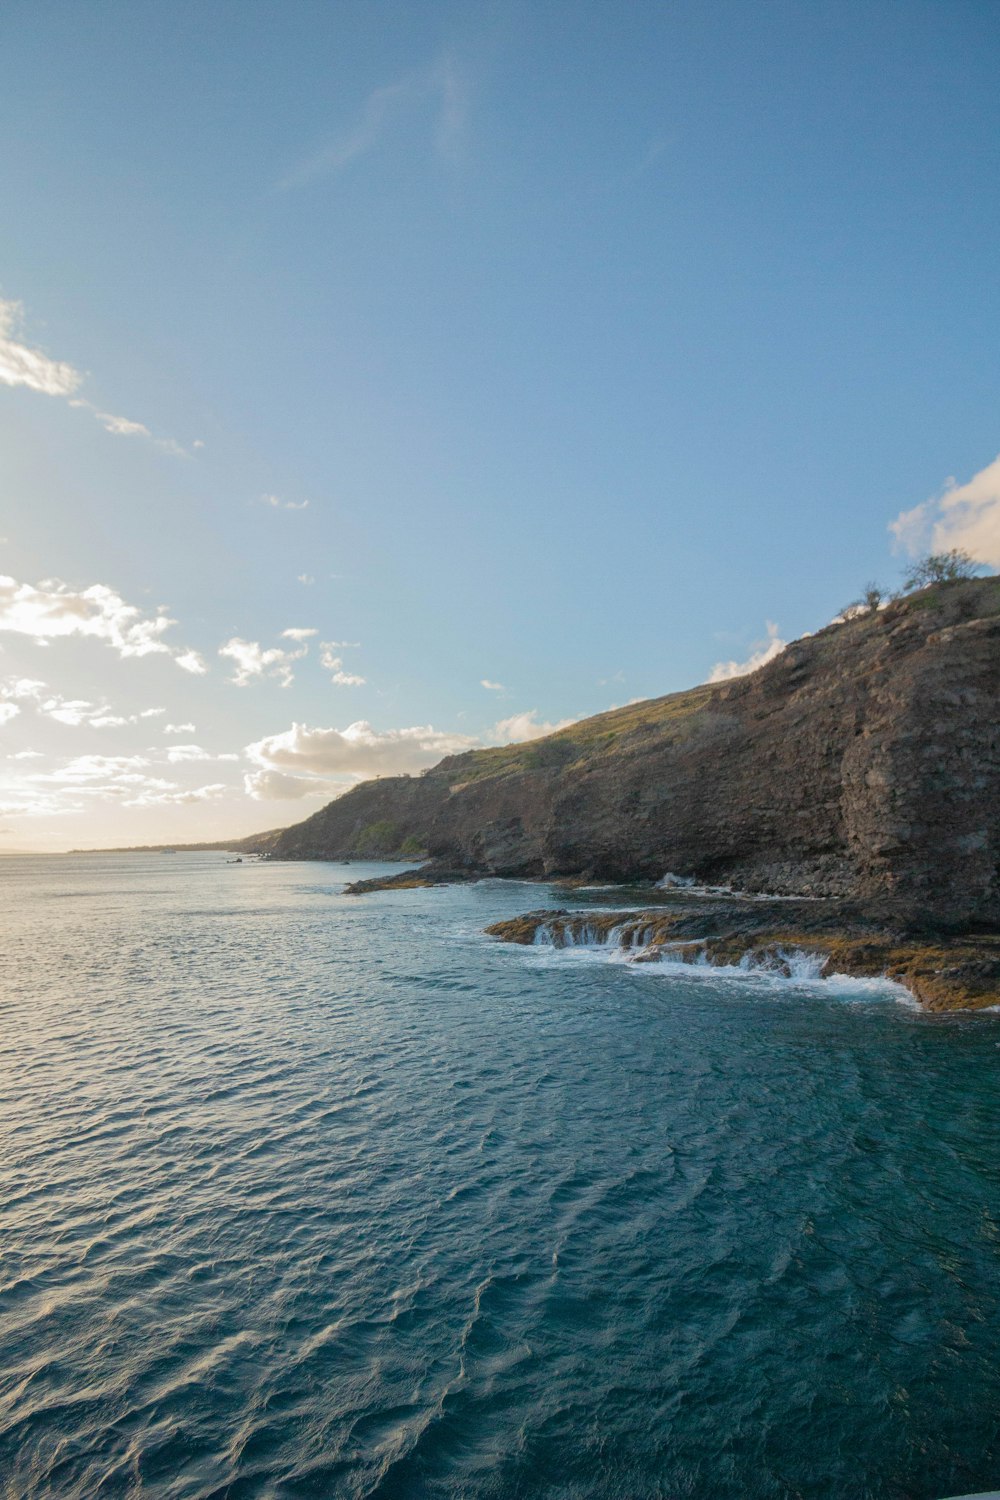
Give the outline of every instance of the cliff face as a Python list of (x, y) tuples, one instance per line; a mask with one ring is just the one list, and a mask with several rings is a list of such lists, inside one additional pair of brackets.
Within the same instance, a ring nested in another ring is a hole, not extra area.
[(366, 782), (278, 838), (272, 848), (283, 857), (337, 857), (426, 851), (440, 862), (504, 876), (576, 875), (611, 880), (658, 878), (669, 870), (704, 882), (786, 894), (850, 896), (910, 927), (1000, 926), (1000, 578), (938, 586), (795, 643), (765, 668), (748, 677), (612, 711), (533, 743), (452, 756), (423, 776)]

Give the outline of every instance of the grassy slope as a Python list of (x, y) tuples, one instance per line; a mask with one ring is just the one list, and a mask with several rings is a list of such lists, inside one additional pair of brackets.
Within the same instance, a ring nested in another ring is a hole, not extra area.
[(471, 751), (462, 756), (451, 757), (428, 774), (441, 774), (456, 785), (543, 768), (564, 768), (614, 750), (630, 736), (650, 728), (660, 729), (682, 721), (702, 708), (716, 689), (703, 685), (695, 688), (611, 710), (581, 721), (536, 740)]

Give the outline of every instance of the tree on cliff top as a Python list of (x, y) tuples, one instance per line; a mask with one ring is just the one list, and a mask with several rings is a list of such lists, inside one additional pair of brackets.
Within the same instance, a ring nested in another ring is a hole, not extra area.
[(874, 582), (870, 582), (865, 585), (860, 598), (853, 601), (842, 610), (841, 615), (844, 620), (850, 620), (877, 611), (887, 599), (887, 592), (882, 586)]
[(944, 552), (927, 554), (910, 567), (904, 576), (903, 591), (909, 593), (922, 589), (931, 585), (971, 578), (979, 566), (968, 553), (960, 549), (952, 549)]

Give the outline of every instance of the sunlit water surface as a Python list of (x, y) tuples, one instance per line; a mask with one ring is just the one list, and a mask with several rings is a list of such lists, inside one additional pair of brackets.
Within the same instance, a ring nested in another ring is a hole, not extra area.
[(606, 956), (504, 947), (481, 935), (486, 922), (566, 896), (513, 883), (345, 898), (342, 881), (369, 870), (322, 864), (226, 865), (221, 855), (0, 859), (3, 921), (0, 1027), (0, 1493), (2, 1497), (401, 1497), (706, 1497), (936, 1497), (1000, 1483), (1000, 1200), (999, 1017), (927, 1019), (882, 988), (678, 973), (608, 962)]

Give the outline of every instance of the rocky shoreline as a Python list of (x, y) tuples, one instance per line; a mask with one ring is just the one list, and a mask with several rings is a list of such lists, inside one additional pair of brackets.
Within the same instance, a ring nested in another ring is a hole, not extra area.
[[(391, 876), (349, 885), (353, 894), (496, 877), (570, 886), (615, 885), (616, 899), (636, 906), (608, 919), (607, 933), (643, 924), (650, 956), (669, 942), (681, 958), (781, 964), (781, 951), (809, 950), (843, 973), (897, 977), (928, 1010), (973, 1009), (1000, 1003), (1000, 577), (940, 583), (842, 620), (792, 644), (758, 672), (610, 710), (531, 742), (488, 747), (449, 757), (417, 776), (388, 777), (360, 784), (297, 826), (247, 845), (280, 858), (420, 858)], [(542, 920), (557, 934), (596, 920), (584, 911), (529, 915), (494, 931), (509, 941), (531, 941)], [(675, 871), (688, 886), (672, 893), (655, 890), (665, 871)]]
[(1000, 936), (990, 933), (920, 937), (883, 928), (867, 920), (861, 912), (834, 901), (771, 900), (702, 892), (674, 894), (665, 901), (643, 909), (590, 910), (538, 910), (490, 925), (486, 933), (509, 943), (532, 944), (541, 940), (558, 947), (605, 943), (623, 950), (635, 962), (651, 962), (664, 957), (683, 962), (764, 969), (787, 974), (802, 956), (815, 956), (819, 972), (890, 979), (903, 985), (928, 1012), (972, 1011), (1000, 1005)]
[[(770, 896), (680, 886), (642, 891), (643, 906), (534, 910), (486, 927), (487, 934), (509, 943), (528, 945), (543, 941), (557, 947), (606, 944), (621, 949), (634, 962), (653, 962), (665, 956), (680, 962), (759, 968), (789, 974), (791, 963), (805, 955), (817, 958), (819, 971), (869, 978), (887, 978), (903, 985), (928, 1012), (971, 1011), (1000, 1006), (1000, 933), (917, 932), (872, 917), (856, 904), (837, 899)], [(423, 888), (482, 880), (487, 874), (431, 864), (349, 884), (346, 893), (362, 895), (379, 891)], [(608, 888), (608, 893), (633, 894), (629, 887)], [(570, 888), (582, 885), (577, 880), (558, 882)]]

